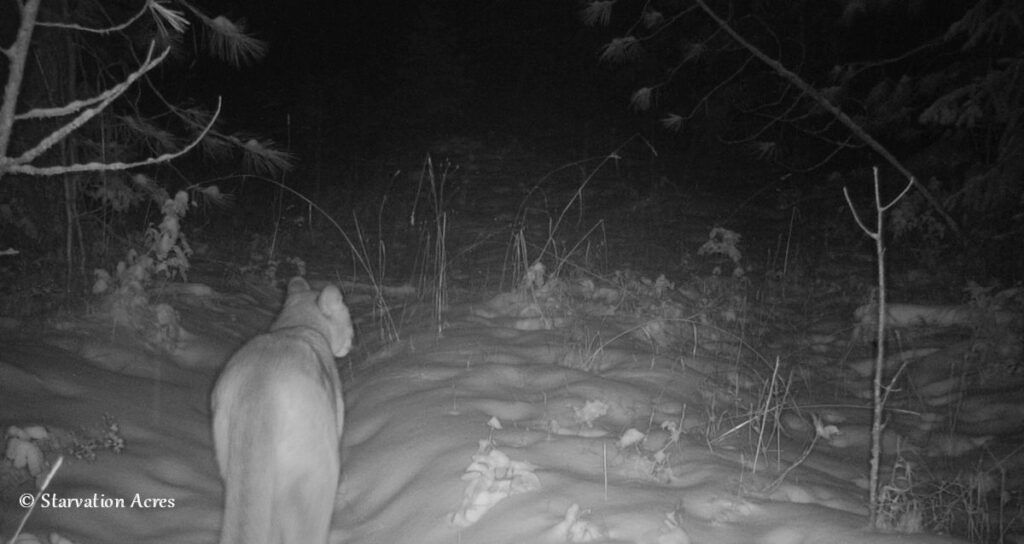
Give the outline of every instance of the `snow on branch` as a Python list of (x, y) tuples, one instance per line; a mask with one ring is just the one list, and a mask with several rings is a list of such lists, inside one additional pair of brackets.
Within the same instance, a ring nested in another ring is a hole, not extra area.
[(140, 68), (128, 76), (123, 82), (99, 95), (99, 100), (93, 100), (97, 105), (81, 112), (75, 118), (59, 129), (51, 133), (37, 144), (24, 152), (21, 156), (14, 158), (0, 157), (0, 170), (13, 172), (32, 173), (25, 169), (27, 165), (65, 138), (73, 131), (80, 127), (109, 106), (113, 101), (124, 93), (136, 80), (162, 62), (166, 57), (170, 50), (166, 48), (159, 57), (153, 58), (154, 44), (151, 42), (145, 61)]
[[(133, 168), (166, 162), (181, 156), (188, 152), (200, 143), (213, 126), (221, 111), (221, 101), (218, 97), (217, 108), (205, 129), (185, 147), (177, 151), (129, 163), (121, 162), (106, 163), (98, 162), (83, 163), (45, 167), (38, 167), (26, 164), (18, 164), (4, 168), (6, 171), (29, 175), (46, 176), (91, 171), (106, 171), (125, 170)], [(0, 162), (0, 167), (3, 167), (3, 162)]]

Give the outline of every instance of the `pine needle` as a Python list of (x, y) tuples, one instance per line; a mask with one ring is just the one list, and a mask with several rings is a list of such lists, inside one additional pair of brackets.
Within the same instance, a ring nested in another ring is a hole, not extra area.
[(212, 55), (225, 61), (237, 68), (260, 60), (265, 56), (267, 49), (267, 43), (246, 33), (244, 20), (233, 22), (222, 15), (211, 19), (206, 17), (201, 18), (206, 25), (208, 30), (205, 34), (207, 46)]
[(116, 118), (127, 128), (129, 132), (126, 139), (132, 141), (136, 140), (135, 136), (140, 136), (148, 143), (160, 151), (166, 151), (178, 148), (177, 142), (173, 135), (168, 131), (149, 123), (146, 119), (138, 116), (124, 115), (120, 115)]
[(774, 161), (778, 159), (779, 151), (777, 142), (767, 141), (754, 141), (749, 144), (753, 149), (759, 160), (769, 160)]
[(650, 109), (653, 96), (653, 89), (650, 87), (642, 87), (633, 93), (630, 99), (630, 107), (636, 111), (646, 111)]
[(234, 201), (234, 195), (229, 193), (222, 193), (217, 185), (208, 185), (197, 189), (198, 193), (204, 197), (204, 201), (218, 207), (229, 207), (233, 205)]
[(153, 14), (160, 33), (166, 36), (170, 34), (164, 24), (168, 25), (178, 34), (184, 33), (189, 24), (187, 20), (180, 11), (168, 8), (163, 5), (166, 1), (157, 0), (148, 2), (148, 7)]
[(702, 43), (688, 43), (683, 45), (683, 62), (690, 62), (699, 59), (706, 53), (707, 49), (706, 45)]
[(244, 142), (239, 142), (243, 152), (243, 167), (246, 171), (256, 173), (264, 173), (270, 176), (274, 176), (290, 169), (292, 165), (293, 156), (286, 152), (275, 149), (273, 141), (267, 139), (261, 140), (251, 138)]
[(680, 115), (672, 113), (661, 119), (660, 122), (663, 128), (677, 132), (682, 129), (683, 123), (683, 119)]
[(267, 50), (267, 43), (257, 39), (247, 33), (246, 26), (244, 19), (233, 21), (224, 16), (210, 17), (188, 0), (176, 0), (187, 9), (204, 24), (207, 30), (205, 37), (206, 46), (212, 55), (229, 63), (236, 68), (262, 59)]
[(210, 133), (208, 137), (203, 139), (200, 144), (200, 149), (205, 156), (216, 162), (226, 160), (231, 157), (235, 145), (233, 142), (222, 137), (217, 133)]
[(652, 8), (647, 8), (642, 15), (642, 21), (645, 27), (649, 29), (661, 24), (664, 20), (662, 13)]
[(612, 10), (615, 0), (595, 0), (588, 3), (586, 7), (580, 12), (580, 17), (583, 23), (587, 26), (609, 26)]
[(618, 62), (622, 62), (636, 59), (641, 55), (642, 49), (637, 39), (633, 36), (623, 36), (625, 37), (615, 38), (603, 47), (600, 57), (600, 61)]

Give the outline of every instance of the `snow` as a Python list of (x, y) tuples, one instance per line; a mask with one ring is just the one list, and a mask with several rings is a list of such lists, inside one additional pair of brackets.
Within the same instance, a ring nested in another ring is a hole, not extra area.
[[(336, 503), (331, 542), (350, 544), (504, 544), (586, 542), (654, 544), (729, 543), (787, 544), (895, 542), (917, 544), (954, 541), (939, 536), (883, 534), (866, 530), (865, 492), (850, 481), (864, 470), (859, 460), (812, 458), (772, 486), (775, 474), (749, 471), (750, 460), (726, 445), (711, 448), (704, 436), (708, 375), (732, 365), (708, 359), (665, 357), (628, 342), (616, 329), (596, 330), (602, 345), (568, 341), (565, 318), (541, 302), (511, 292), (486, 303), (452, 308), (443, 334), (411, 332), (381, 353), (352, 364), (340, 361), (346, 392), (347, 417), (342, 448), (343, 475)], [(209, 393), (218, 365), (256, 328), (239, 326), (270, 316), (252, 300), (197, 288), (173, 301), (190, 333), (180, 336), (176, 350), (164, 352), (92, 318), (36, 330), (4, 331), (0, 346), (0, 423), (25, 429), (41, 425), (58, 437), (102, 428), (105, 414), (115, 419), (125, 447), (119, 454), (100, 450), (92, 462), (67, 457), (47, 492), (57, 497), (172, 499), (173, 507), (36, 508), (25, 530), (41, 538), (54, 532), (79, 544), (217, 542), (223, 496), (210, 434)], [(8, 538), (24, 511), (4, 497), (3, 536)], [(19, 442), (21, 460), (31, 461)]]

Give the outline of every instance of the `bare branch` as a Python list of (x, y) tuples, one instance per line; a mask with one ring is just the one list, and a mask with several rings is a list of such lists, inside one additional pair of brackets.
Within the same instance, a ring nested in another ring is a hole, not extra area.
[(20, 164), (9, 167), (7, 171), (21, 174), (41, 176), (51, 176), (70, 173), (104, 171), (117, 171), (167, 162), (184, 155), (200, 143), (214, 124), (221, 110), (221, 99), (218, 98), (217, 108), (207, 127), (190, 143), (185, 147), (175, 152), (164, 154), (139, 161), (127, 163), (121, 162), (107, 163), (95, 162), (45, 167), (38, 167), (26, 164)]
[(32, 148), (25, 151), (21, 156), (14, 158), (0, 157), (0, 170), (17, 171), (17, 167), (5, 166), (9, 164), (18, 165), (27, 165), (105, 109), (117, 98), (123, 94), (136, 80), (162, 62), (166, 57), (170, 50), (166, 48), (157, 59), (152, 58), (154, 43), (151, 42), (144, 64), (138, 69), (127, 77), (123, 82), (104, 93), (105, 97), (94, 107), (83, 111), (75, 118), (62, 127), (47, 136)]
[(149, 8), (149, 2), (146, 2), (139, 11), (124, 22), (113, 26), (102, 28), (93, 28), (71, 23), (66, 23), (42, 21), (38, 21), (37, 25), (43, 27), (78, 31), (103, 35), (123, 31), (143, 16)]

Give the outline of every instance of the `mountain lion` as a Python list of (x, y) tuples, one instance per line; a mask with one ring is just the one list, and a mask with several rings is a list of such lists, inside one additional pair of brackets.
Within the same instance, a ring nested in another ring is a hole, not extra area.
[(225, 482), (226, 497), (220, 544), (326, 544), (340, 475), (340, 445), (344, 413), (341, 384), (334, 358), (346, 355), (351, 350), (353, 331), (350, 315), (339, 290), (332, 285), (315, 292), (304, 279), (296, 277), (289, 282), (285, 305), (267, 333), (254, 337), (229, 359), (212, 392), (214, 446), (221, 475)]

